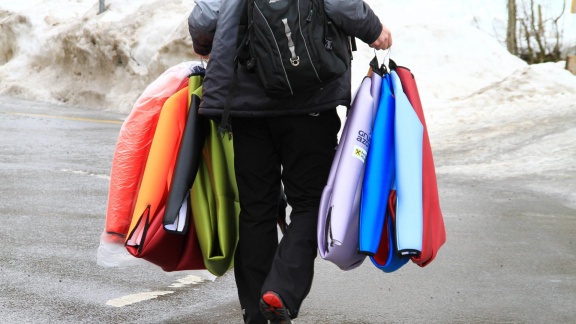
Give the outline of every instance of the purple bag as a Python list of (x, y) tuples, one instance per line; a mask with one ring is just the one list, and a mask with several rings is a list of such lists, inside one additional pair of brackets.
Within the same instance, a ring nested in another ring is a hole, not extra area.
[(365, 259), (367, 255), (358, 253), (359, 237), (359, 220), (362, 182), (366, 159), (378, 102), (374, 98), (379, 98), (381, 83), (381, 77), (373, 72), (371, 77), (364, 78), (354, 98), (348, 117), (345, 122), (339, 145), (332, 165), (329, 177), (321, 198), (317, 235), (319, 252), (321, 257), (336, 264), (341, 270), (350, 270), (359, 266)]

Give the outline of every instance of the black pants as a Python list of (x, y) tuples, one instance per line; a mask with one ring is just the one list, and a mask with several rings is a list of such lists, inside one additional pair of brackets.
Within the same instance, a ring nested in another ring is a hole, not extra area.
[[(335, 109), (322, 112), (318, 116), (307, 115), (274, 117), (242, 118), (235, 117), (232, 122), (234, 141), (235, 169), (241, 207), (238, 245), (235, 255), (234, 271), (240, 302), (244, 312), (244, 318), (247, 323), (267, 323), (259, 310), (259, 301), (264, 291), (272, 290), (281, 296), (293, 317), (297, 316), (301, 304), (311, 288), (314, 271), (314, 260), (317, 254), (317, 225), (319, 204), (323, 188), (326, 184), (337, 145), (337, 136), (341, 123)], [(277, 221), (280, 191), (282, 183), (291, 209), (289, 229), (278, 244)]]

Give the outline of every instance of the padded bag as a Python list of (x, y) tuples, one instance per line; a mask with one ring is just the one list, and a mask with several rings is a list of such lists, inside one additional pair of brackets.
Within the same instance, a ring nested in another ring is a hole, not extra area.
[(231, 133), (225, 133), (219, 136), (216, 121), (208, 120), (207, 134), (197, 175), (190, 191), (193, 225), (196, 230), (206, 269), (215, 276), (221, 276), (234, 266), (233, 259), (238, 240), (238, 233), (240, 206), (234, 168), (234, 159), (233, 142)]
[(247, 6), (247, 31), (243, 41), (240, 46), (241, 51), (243, 46), (248, 47), (249, 57), (246, 63), (246, 68), (255, 70), (268, 96), (273, 97), (287, 97), (302, 92), (316, 90), (345, 73), (350, 64), (347, 60), (348, 41), (346, 36), (329, 20), (325, 13), (323, 0), (249, 0)]

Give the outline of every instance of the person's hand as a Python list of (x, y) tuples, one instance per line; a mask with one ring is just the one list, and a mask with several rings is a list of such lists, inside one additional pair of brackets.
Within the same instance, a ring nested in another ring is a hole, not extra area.
[(392, 38), (391, 33), (389, 29), (383, 25), (382, 26), (382, 31), (380, 35), (377, 40), (370, 44), (370, 48), (371, 47), (378, 50), (385, 50), (391, 47), (392, 45)]

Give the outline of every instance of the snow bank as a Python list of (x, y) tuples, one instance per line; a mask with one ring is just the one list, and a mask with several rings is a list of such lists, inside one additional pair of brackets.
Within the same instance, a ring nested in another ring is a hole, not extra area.
[[(128, 113), (138, 96), (149, 83), (168, 68), (181, 62), (196, 59), (187, 30), (187, 18), (194, 5), (193, 0), (107, 0), (107, 11), (98, 15), (98, 2), (93, 0), (54, 0), (49, 2), (37, 0), (0, 3), (0, 94), (52, 102), (64, 103)], [(392, 58), (400, 65), (409, 67), (417, 77), (424, 103), (469, 96), (526, 69), (526, 64), (506, 51), (499, 39), (505, 27), (505, 6), (496, 0), (472, 0), (466, 1), (444, 0), (431, 1), (413, 0), (396, 1), (386, 0), (367, 1), (393, 33), (394, 45), (390, 53), (378, 52), (379, 59)], [(353, 65), (354, 82), (359, 83), (375, 53), (366, 44), (360, 44)]]
[[(530, 66), (507, 52), (503, 43), (506, 24), (506, 8), (503, 0), (402, 0), (367, 0), (370, 5), (392, 32), (394, 44), (391, 51), (376, 53), (381, 61), (390, 58), (412, 70), (418, 82), (439, 173), (454, 173), (489, 178), (534, 174), (538, 179), (560, 177), (567, 172), (576, 172), (573, 160), (576, 153), (576, 77), (564, 69), (564, 62), (534, 65)], [(187, 30), (187, 18), (194, 5), (193, 0), (106, 0), (107, 10), (98, 16), (98, 0), (21, 0), (0, 2), (0, 94), (127, 113), (146, 86), (168, 68), (182, 62), (196, 59)], [(375, 53), (367, 45), (358, 42), (359, 51), (354, 54), (353, 69), (353, 82), (359, 83)], [(566, 14), (562, 24), (565, 42), (576, 44), (576, 14)], [(563, 190), (540, 182), (533, 187), (550, 192)], [(574, 192), (574, 179), (569, 180), (563, 192)], [(576, 206), (576, 192), (567, 198)]]
[[(60, 0), (45, 2), (38, 0), (29, 0), (0, 5), (0, 25), (2, 41), (0, 47), (0, 93), (31, 99), (72, 104), (127, 113), (145, 86), (169, 67), (184, 61), (195, 59), (187, 29), (186, 18), (194, 5), (193, 1), (125, 0), (107, 0), (107, 11), (98, 16), (97, 1), (77, 0)], [(495, 39), (478, 28), (478, 0), (466, 3), (444, 0), (431, 4), (424, 1), (411, 0), (402, 2), (372, 0), (368, 2), (393, 32), (395, 45), (389, 56), (399, 64), (410, 67), (420, 80), (424, 100), (433, 100), (467, 95), (505, 77), (525, 64), (507, 53)], [(355, 54), (354, 79), (357, 83), (366, 72), (368, 63), (375, 54), (366, 44), (359, 44), (360, 51)], [(494, 69), (490, 62), (500, 63), (500, 68)], [(451, 10), (437, 10), (443, 6)], [(379, 53), (381, 60), (387, 54)]]
[(0, 10), (0, 80), (0, 93), (30, 99), (71, 104), (128, 113), (139, 95), (146, 86), (169, 67), (190, 59), (194, 56), (187, 30), (186, 20), (193, 5), (193, 1), (107, 1), (107, 10), (98, 16), (98, 1), (67, 1), (61, 0), (48, 3), (40, 1), (28, 1), (11, 4), (9, 8)]

